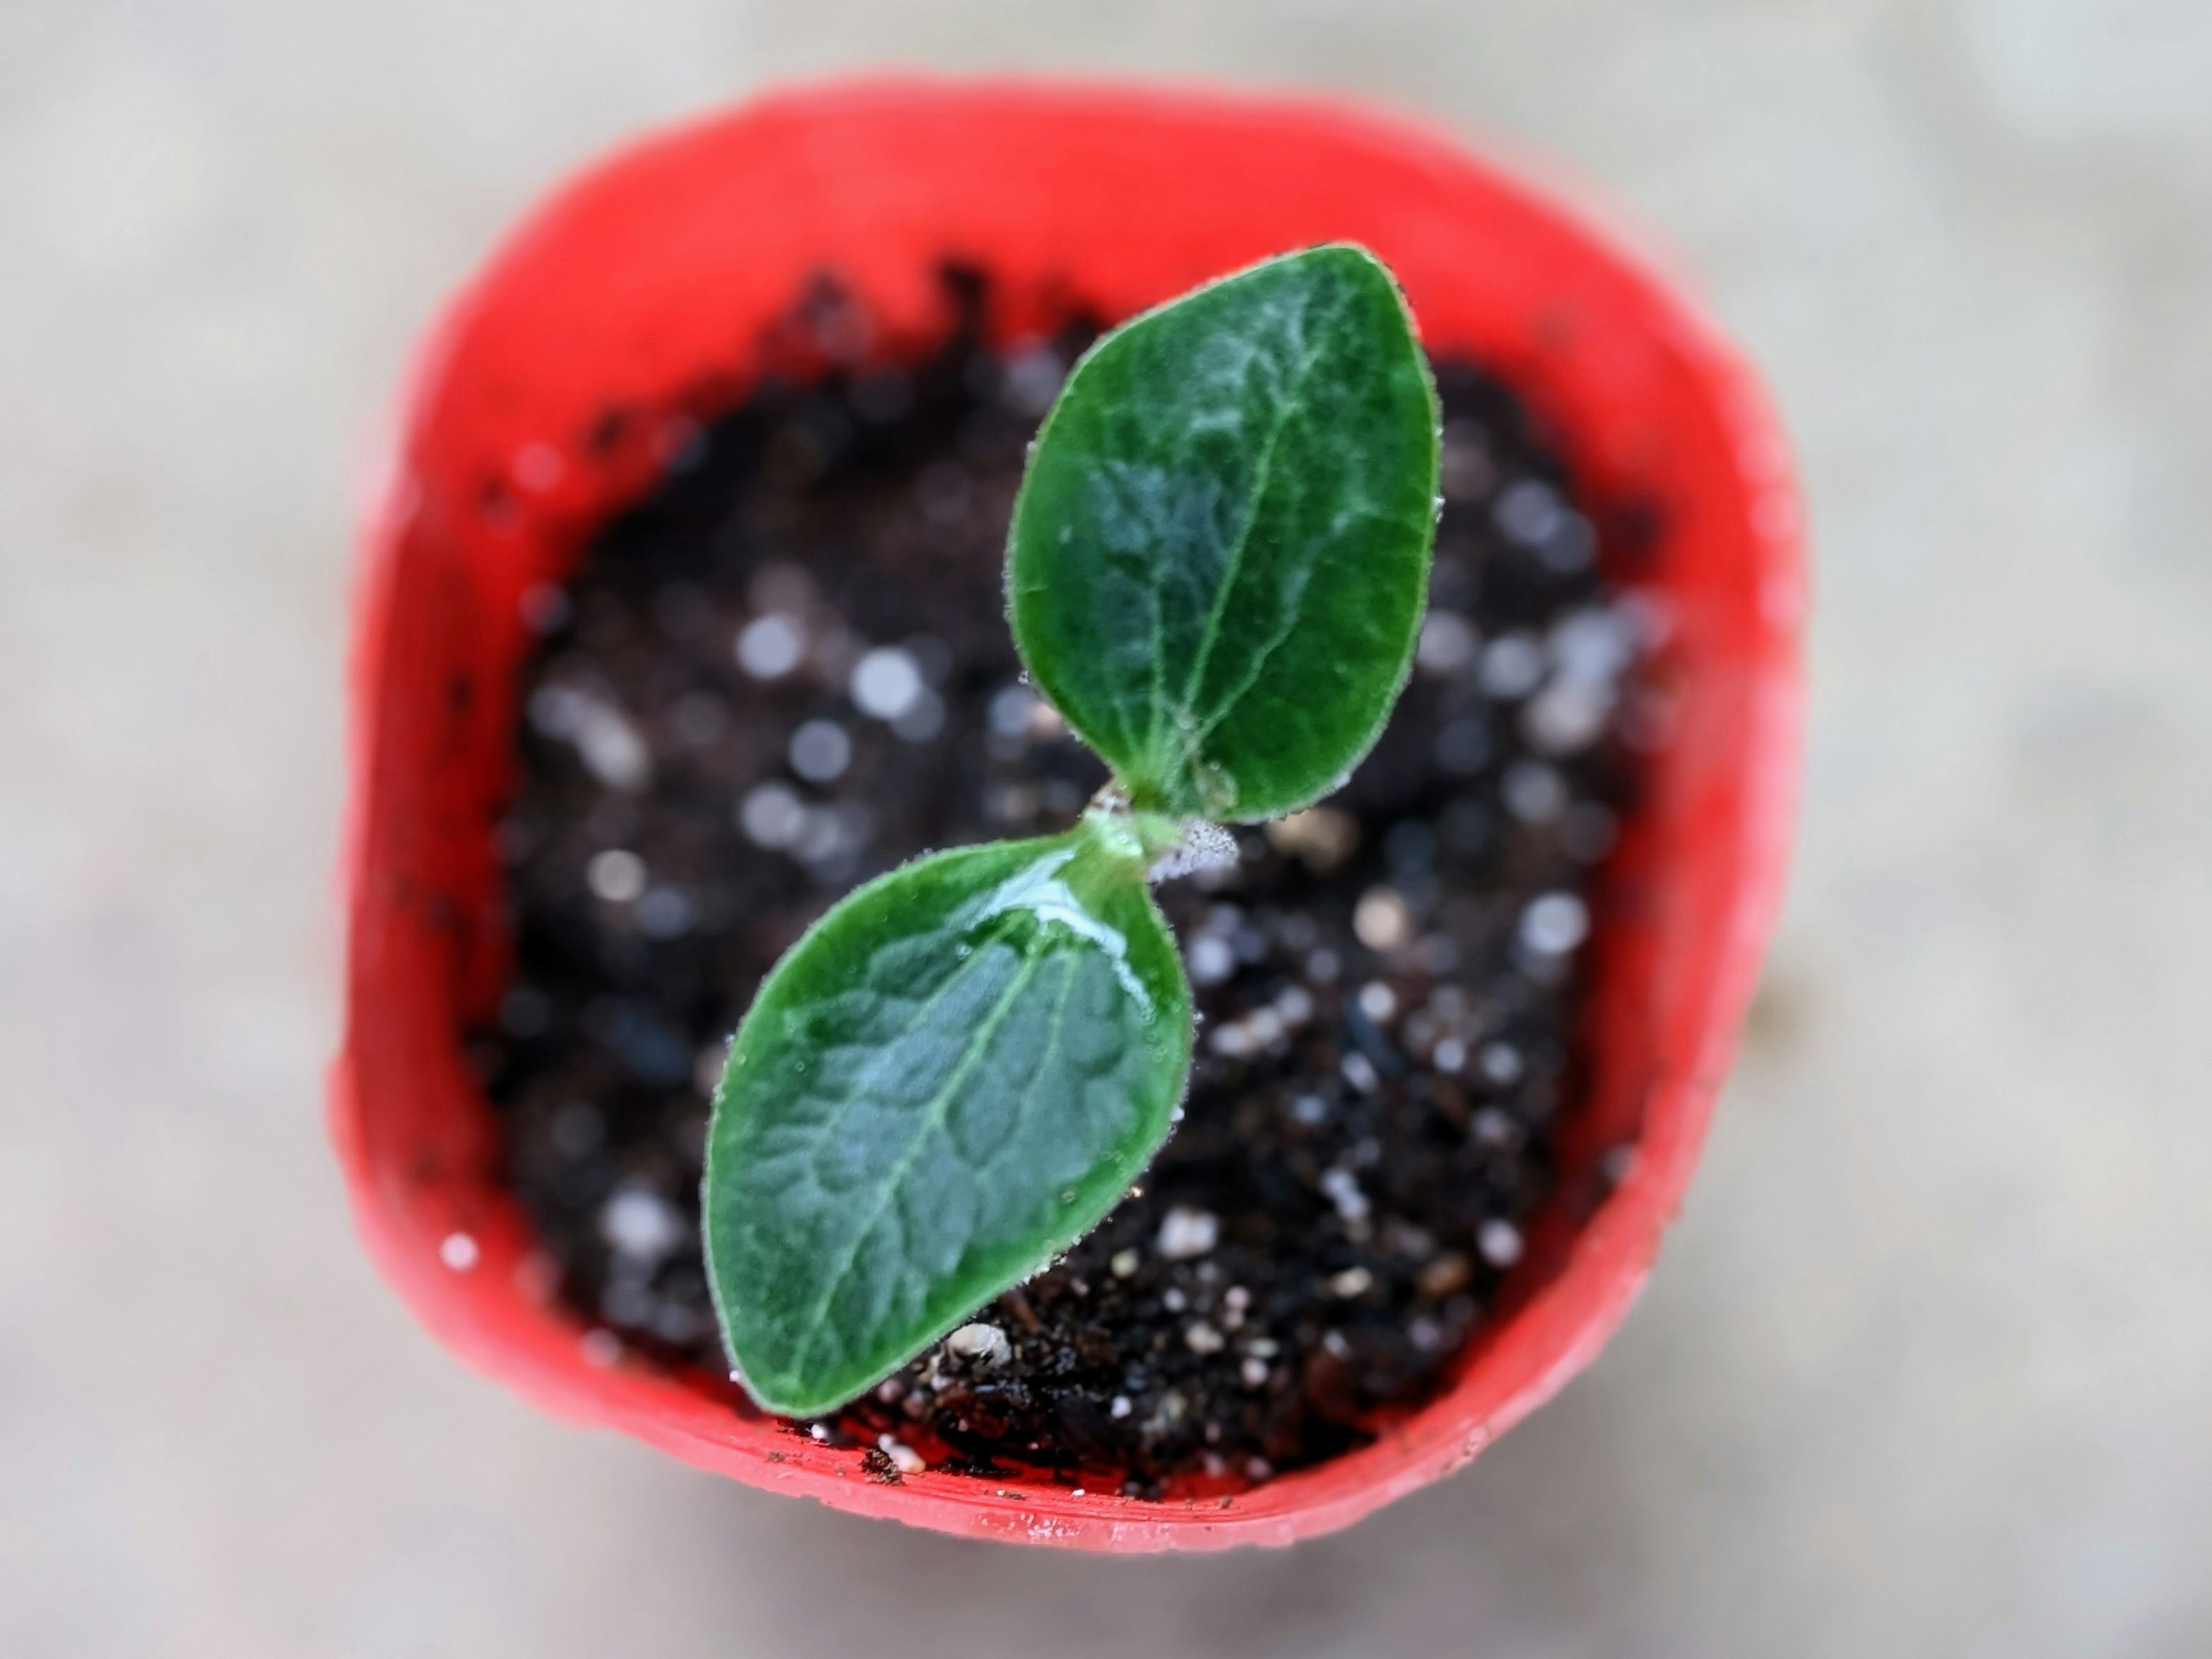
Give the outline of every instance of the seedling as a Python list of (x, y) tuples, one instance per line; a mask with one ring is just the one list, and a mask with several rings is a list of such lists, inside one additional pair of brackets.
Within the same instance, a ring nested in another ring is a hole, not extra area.
[(1036, 440), (1013, 512), (1007, 581), (1014, 639), (1034, 683), (1115, 777), (1066, 833), (928, 854), (864, 885), (834, 907), (768, 975), (734, 1041), (708, 1133), (702, 1216), (706, 1261), (727, 1348), (747, 1389), (770, 1410), (811, 1417), (852, 1400), (1071, 1246), (1104, 1218), (1164, 1142), (1186, 1086), (1193, 1040), (1190, 988), (1149, 884), (1235, 854), (1225, 825), (1287, 815), (1334, 791), (1376, 738), (1407, 677), (1426, 592), (1439, 472), (1436, 394), (1404, 301), (1386, 270), (1362, 248), (1335, 244), (1272, 259), (1145, 313), (1104, 337), (1075, 367)]

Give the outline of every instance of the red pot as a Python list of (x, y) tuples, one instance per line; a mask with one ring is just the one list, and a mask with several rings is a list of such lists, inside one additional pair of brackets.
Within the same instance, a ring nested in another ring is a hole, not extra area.
[[(558, 1414), (623, 1430), (700, 1467), (860, 1512), (957, 1533), (1103, 1550), (1207, 1549), (1321, 1534), (1464, 1464), (1586, 1364), (1625, 1314), (1679, 1205), (1731, 1053), (1782, 884), (1799, 742), (1800, 522), (1784, 442), (1751, 372), (1651, 267), (1550, 195), (1407, 127), (1310, 101), (1100, 87), (881, 81), (785, 93), (630, 146), (554, 194), (448, 307), (417, 361), (364, 537), (352, 671), (352, 796), (343, 868), (350, 925), (346, 1040), (333, 1073), (330, 1121), (368, 1247), (418, 1316), (459, 1355)], [(1399, 274), (1431, 348), (1473, 355), (1506, 376), (1557, 432), (1588, 489), (1657, 506), (1666, 526), (1650, 577), (1673, 626), (1660, 668), (1673, 726), (1609, 878), (1595, 968), (1593, 1096), (1563, 1153), (1566, 1177), (1502, 1310), (1460, 1362), (1449, 1390), (1363, 1449), (1237, 1495), (1152, 1503), (933, 1472), (878, 1485), (860, 1460), (735, 1404), (721, 1378), (677, 1376), (617, 1357), (550, 1300), (527, 1222), (498, 1179), (498, 1130), (455, 1036), (496, 1003), (507, 963), (489, 825), (512, 779), (520, 594), (563, 571), (599, 518), (645, 488), (685, 411), (721, 408), (743, 391), (763, 328), (822, 268), (842, 272), (884, 324), (878, 350), (917, 349), (936, 318), (933, 264), (949, 253), (987, 265), (1010, 301), (1071, 295), (1116, 316), (1286, 247), (1343, 237), (1368, 244)], [(1603, 1155), (1633, 1142), (1626, 1178)]]

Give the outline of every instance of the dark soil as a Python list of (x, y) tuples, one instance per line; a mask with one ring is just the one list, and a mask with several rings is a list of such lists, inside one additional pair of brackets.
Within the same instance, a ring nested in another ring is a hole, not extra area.
[[(1634, 552), (1627, 524), (1579, 510), (1562, 466), (1510, 392), (1470, 365), (1442, 362), (1446, 500), (1420, 664), (1382, 741), (1342, 793), (1297, 819), (1242, 833), (1239, 866), (1160, 891), (1188, 961), (1202, 1024), (1185, 1120), (1150, 1174), (1090, 1240), (815, 1434), (865, 1440), (884, 1479), (930, 1462), (988, 1474), (1021, 1468), (1155, 1496), (1164, 1484), (1231, 1486), (1336, 1455), (1435, 1391), (1491, 1308), (1554, 1177), (1547, 1146), (1576, 1101), (1579, 973), (1595, 885), (1633, 775), (1619, 733), (1640, 630), (1602, 576)], [(685, 445), (653, 495), (604, 528), (567, 588), (530, 596), (542, 644), (525, 668), (521, 788), (499, 832), (516, 931), (518, 970), (495, 1027), (471, 1036), (509, 1134), (509, 1175), (596, 1346), (726, 1370), (702, 1275), (696, 1225), (703, 1125), (728, 1038), (764, 971), (827, 905), (860, 880), (930, 848), (1064, 828), (1104, 777), (1023, 683), (1003, 616), (1000, 556), (1025, 443), (1089, 329), (1000, 355), (981, 346), (981, 285), (955, 283), (962, 319), (941, 350), (912, 370), (831, 368), (811, 385), (769, 385)], [(829, 339), (853, 332), (833, 297), (806, 313)]]

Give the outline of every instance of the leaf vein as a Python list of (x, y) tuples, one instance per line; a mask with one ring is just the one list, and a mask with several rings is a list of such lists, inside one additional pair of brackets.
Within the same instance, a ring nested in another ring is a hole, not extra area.
[(1182, 692), (1180, 765), (1188, 770), (1194, 764), (1205, 734), (1188, 723), (1233, 591), (1272, 483), (1275, 455), (1285, 431), (1305, 413), (1304, 400), (1308, 384), (1326, 353), (1326, 324), (1334, 322), (1334, 315), (1317, 322), (1301, 314), (1301, 331), (1308, 335), (1307, 349), (1298, 358), (1279, 397), (1276, 410), (1256, 459), (1243, 520), (1232, 544)]
[[(954, 1095), (973, 1073), (1042, 958), (1029, 955), (984, 1018), (955, 1070), (930, 1101), (908, 1143), (879, 1188), (878, 1196), (866, 1220), (855, 1230), (837, 1267), (829, 1278), (803, 1326), (791, 1370), (803, 1376), (818, 1340), (826, 1329), (829, 1307), (849, 1280), (865, 1243), (879, 1223), (907, 1174), (911, 1170), (926, 1140), (944, 1128), (946, 1111)], [(937, 1002), (953, 981), (950, 979), (932, 1003)]]

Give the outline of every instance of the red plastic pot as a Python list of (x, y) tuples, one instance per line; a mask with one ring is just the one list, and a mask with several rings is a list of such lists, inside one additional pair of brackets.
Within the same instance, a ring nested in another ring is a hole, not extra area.
[[(893, 81), (789, 92), (633, 145), (555, 193), (449, 306), (418, 360), (365, 532), (352, 676), (352, 799), (343, 874), (350, 923), (346, 1040), (333, 1074), (331, 1123), (367, 1245), (420, 1318), (459, 1356), (558, 1414), (623, 1430), (700, 1467), (860, 1512), (957, 1533), (1103, 1550), (1206, 1549), (1316, 1535), (1463, 1465), (1585, 1365), (1626, 1312), (1680, 1200), (1733, 1048), (1782, 882), (1799, 742), (1800, 524), (1784, 444), (1752, 374), (1650, 267), (1552, 197), (1419, 131), (1323, 104), (1185, 91)], [(594, 523), (646, 485), (688, 412), (726, 407), (757, 369), (761, 334), (817, 271), (840, 272), (883, 323), (875, 350), (914, 350), (937, 324), (933, 267), (947, 254), (977, 261), (1041, 319), (1070, 295), (1119, 316), (1282, 248), (1339, 237), (1367, 243), (1398, 272), (1431, 349), (1473, 355), (1505, 375), (1559, 434), (1588, 489), (1656, 507), (1664, 528), (1648, 579), (1672, 628), (1660, 667), (1672, 728), (1609, 875), (1594, 972), (1592, 1095), (1562, 1155), (1565, 1178), (1498, 1316), (1462, 1358), (1449, 1390), (1358, 1452), (1238, 1494), (1152, 1503), (930, 1472), (878, 1485), (860, 1460), (737, 1405), (721, 1378), (672, 1375), (617, 1356), (550, 1300), (526, 1219), (498, 1181), (497, 1129), (456, 1036), (499, 997), (507, 958), (489, 826), (511, 781), (520, 595), (563, 571)]]

